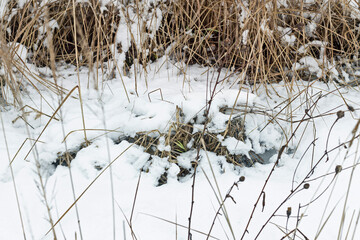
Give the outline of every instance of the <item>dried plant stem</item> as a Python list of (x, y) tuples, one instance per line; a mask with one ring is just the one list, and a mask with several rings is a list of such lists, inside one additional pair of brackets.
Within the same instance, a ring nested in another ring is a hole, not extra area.
[(192, 240), (191, 225), (193, 211), (195, 199), (195, 193), (196, 173), (199, 157), (200, 150), (200, 146), (198, 146), (197, 149), (197, 155), (195, 159), (195, 163), (194, 169), (193, 180), (191, 188), (191, 201), (190, 212), (188, 220), (188, 240)]
[(48, 216), (52, 231), (54, 240), (58, 239), (57, 238), (54, 222), (52, 218), (51, 212), (51, 208), (48, 200), (46, 192), (46, 188), (41, 172), (41, 167), (39, 162), (37, 158), (35, 163), (40, 183), (40, 190), (47, 210)]
[[(59, 86), (56, 74), (55, 55), (53, 43), (53, 39), (51, 33), (49, 25), (49, 23), (48, 10), (46, 6), (45, 11), (45, 25), (47, 29), (47, 40), (49, 48), (50, 56), (51, 68), (56, 86)], [(67, 164), (68, 168), (72, 193), (74, 201), (76, 200), (76, 195), (74, 183), (71, 168), (71, 163), (68, 154), (65, 154)], [(75, 206), (78, 227), (79, 229), (80, 239), (83, 240), (83, 237), (81, 225), (79, 213), (77, 203)], [(63, 119), (62, 108), (59, 108), (60, 119), (63, 138), (65, 138), (65, 127), (64, 129)], [(62, 89), (58, 87), (58, 94), (57, 94), (59, 105), (64, 101), (62, 92), (59, 90)], [(64, 142), (65, 148), (65, 152), (68, 152), (67, 142), (65, 140)]]
[[(116, 223), (115, 206), (115, 202), (114, 185), (113, 174), (111, 160), (110, 146), (109, 141), (109, 137), (107, 136), (105, 136), (106, 145), (107, 151), (107, 155), (109, 167), (110, 182), (111, 198), (112, 211), (113, 237), (114, 240), (116, 239)], [(102, 113), (103, 118), (102, 118), (105, 131), (107, 128), (105, 113), (105, 110), (103, 102), (100, 99), (100, 102)], [(99, 100), (100, 98), (100, 93), (99, 95)]]
[(1, 124), (3, 131), (3, 135), (7, 152), (9, 162), (9, 166), (13, 183), (13, 186), (16, 199), (17, 206), (21, 224), (23, 236), (24, 240), (28, 239), (26, 237), (26, 236), (24, 223), (22, 215), (21, 207), (20, 206), (20, 202), (18, 194), (17, 187), (13, 170), (12, 163), (8, 146), (8, 144), (5, 130), (4, 123), (1, 109), (0, 111)]
[[(290, 137), (285, 144), (280, 149), (278, 154), (277, 159), (273, 165), (272, 170), (271, 168), (270, 172), (265, 181), (258, 197), (255, 203), (253, 208), (246, 226), (241, 238), (241, 240), (244, 239), (246, 233), (247, 233), (249, 226), (262, 195), (264, 194), (266, 186), (272, 175), (281, 158), (281, 156), (293, 137), (295, 136), (295, 134), (299, 128), (303, 121), (300, 121), (300, 122), (295, 129)], [(322, 96), (320, 95), (318, 98), (312, 105), (309, 109), (311, 109), (316, 106), (317, 102), (319, 101)], [(307, 116), (306, 113), (305, 113), (302, 119), (303, 120)]]
[[(209, 112), (216, 93), (217, 86), (221, 83), (220, 79), (221, 71), (221, 65), (218, 70), (218, 73), (216, 81), (212, 89), (206, 89), (210, 91), (210, 97), (206, 96), (206, 104), (204, 116), (205, 117), (205, 121), (200, 137), (200, 139), (197, 146), (197, 153), (195, 158), (194, 167), (193, 182), (191, 188), (192, 189), (191, 193), (191, 201), (190, 212), (188, 220), (189, 221), (188, 228), (188, 240), (192, 240), (191, 227), (191, 223), (194, 205), (195, 192), (196, 174), (198, 163), (200, 159), (201, 141), (204, 137), (207, 130), (207, 125), (209, 121)], [(210, 82), (209, 83), (210, 80), (208, 76), (207, 82), (207, 86), (209, 86)], [(208, 93), (207, 90), (206, 93)]]
[(76, 64), (78, 80), (78, 87), (79, 99), (81, 111), (83, 128), (84, 134), (85, 144), (88, 145), (89, 143), (87, 139), (85, 122), (85, 118), (84, 114), (82, 97), (81, 92), (81, 85), (79, 69), (79, 55), (78, 51), (77, 32), (77, 27), (76, 29), (77, 24), (76, 15), (76, 11), (75, 13), (76, 7), (75, 0), (72, 0), (73, 8), (73, 13), (74, 27), (73, 25), (75, 47), (76, 57)]
[[(352, 140), (348, 141), (347, 141), (331, 149), (327, 152), (325, 152), (310, 170), (306, 176), (304, 178), (284, 200), (279, 205), (274, 211), (271, 215), (263, 225), (258, 233), (255, 238), (256, 239), (257, 239), (265, 227), (270, 221), (275, 214), (294, 194), (300, 190), (300, 189), (306, 181), (314, 172), (314, 171), (317, 167), (327, 155), (327, 154), (332, 152), (342, 147), (348, 143), (350, 143)], [(360, 136), (359, 134), (352, 139), (358, 139)]]
[(232, 191), (235, 186), (238, 187), (238, 183), (242, 181), (244, 181), (240, 178), (238, 181), (233, 183), (233, 184), (228, 191), (225, 197), (222, 201), (215, 215), (210, 228), (206, 239), (207, 240), (209, 239), (211, 232), (215, 224), (215, 222), (217, 218), (220, 213), (220, 212), (224, 205), (226, 200), (230, 198), (231, 199), (235, 202), (232, 196), (230, 195)]
[[(344, 203), (341, 220), (340, 222), (338, 235), (338, 239), (341, 239), (343, 228), (344, 230), (345, 218), (347, 205), (350, 193), (350, 189), (353, 181), (353, 178), (356, 167), (360, 160), (358, 157), (359, 148), (360, 146), (360, 142), (357, 138), (356, 153), (354, 157), (353, 167), (351, 171), (349, 180), (346, 193), (346, 197)], [(357, 131), (354, 128), (353, 132), (353, 136), (351, 140), (351, 145), (353, 142), (355, 138), (356, 140), (356, 135), (355, 135)], [(339, 119), (339, 118), (340, 117), (336, 118)]]
[(133, 143), (129, 146), (116, 157), (104, 168), (102, 170), (94, 179), (85, 189), (70, 206), (61, 216), (55, 223), (54, 226), (45, 234), (47, 235), (63, 218), (71, 209), (71, 208), (75, 206), (75, 205), (90, 188), (106, 170), (108, 170), (111, 165), (117, 160), (128, 150), (140, 141), (140, 139), (139, 139)]

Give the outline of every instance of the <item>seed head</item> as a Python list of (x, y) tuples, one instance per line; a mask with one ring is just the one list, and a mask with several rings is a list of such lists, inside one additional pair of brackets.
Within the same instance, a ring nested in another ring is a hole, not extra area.
[(286, 213), (287, 217), (289, 218), (291, 214), (292, 209), (290, 208), (292, 207), (288, 207)]
[(344, 117), (344, 111), (340, 110), (336, 113), (337, 115), (338, 120), (339, 119)]
[(296, 24), (294, 28), (299, 31), (302, 31), (305, 25), (303, 24), (305, 23), (300, 23)]
[(347, 106), (349, 111), (354, 112), (355, 111), (354, 107), (353, 107), (350, 105)]
[(337, 174), (341, 172), (342, 170), (342, 166), (341, 165), (337, 165), (335, 168), (335, 174)]

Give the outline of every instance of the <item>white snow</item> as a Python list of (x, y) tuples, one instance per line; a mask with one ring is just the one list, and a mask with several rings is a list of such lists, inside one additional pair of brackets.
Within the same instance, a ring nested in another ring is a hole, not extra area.
[[(35, 129), (28, 127), (31, 139), (36, 139), (50, 118), (43, 115), (37, 118), (35, 113), (30, 111), (29, 115), (12, 122), (18, 116), (22, 116), (22, 112), (14, 109), (1, 112), (2, 119), (0, 151), (2, 158), (0, 165), (0, 190), (4, 195), (0, 199), (0, 239), (22, 239), (22, 231), (8, 159), (13, 160), (12, 166), (26, 235), (30, 239), (52, 239), (51, 233), (45, 235), (50, 228), (46, 207), (39, 188), (40, 180), (35, 167), (36, 160), (41, 163), (47, 196), (54, 222), (65, 212), (66, 214), (55, 228), (59, 239), (79, 236), (75, 207), (69, 209), (74, 201), (71, 188), (70, 172), (71, 170), (76, 197), (82, 196), (77, 203), (83, 239), (113, 238), (110, 178), (108, 169), (87, 189), (100, 172), (94, 166), (107, 167), (109, 150), (114, 182), (116, 237), (123, 239), (125, 229), (126, 239), (131, 239), (131, 232), (125, 218), (130, 219), (140, 168), (145, 170), (141, 176), (132, 219), (133, 230), (138, 239), (187, 239), (187, 229), (179, 226), (187, 226), (190, 210), (192, 177), (188, 176), (178, 182), (179, 167), (165, 158), (150, 156), (143, 148), (125, 141), (115, 145), (112, 140), (125, 135), (133, 135), (137, 132), (157, 129), (165, 133), (170, 122), (174, 120), (176, 106), (182, 106), (187, 122), (196, 114), (202, 112), (205, 102), (206, 76), (202, 75), (201, 68), (189, 68), (192, 78), (189, 89), (182, 88), (182, 76), (174, 69), (163, 68), (148, 81), (148, 89), (140, 83), (137, 90), (140, 96), (130, 95), (130, 104), (124, 93), (120, 79), (105, 81), (100, 94), (83, 86), (83, 103), (87, 137), (92, 143), (78, 152), (69, 169), (63, 165), (54, 169), (51, 165), (57, 153), (78, 148), (84, 141), (83, 125), (77, 91), (63, 106), (60, 114), (55, 115), (60, 121), (52, 120), (36, 144), (37, 155), (30, 154), (24, 159), (31, 146), (29, 139), (17, 154), (17, 150), (28, 137), (25, 120)], [(229, 90), (230, 82), (236, 79), (231, 77), (228, 84), (223, 84), (213, 103), (211, 114), (214, 126), (219, 126), (230, 117), (217, 111), (222, 106), (233, 106), (236, 98), (240, 106), (254, 110), (247, 113), (245, 119), (247, 139), (243, 142), (230, 138), (225, 138), (222, 143), (232, 153), (246, 154), (251, 149), (258, 153), (273, 148), (279, 150), (295, 130), (300, 125), (289, 145), (293, 152), (284, 152), (265, 190), (267, 203), (262, 213), (261, 200), (255, 212), (245, 239), (253, 239), (266, 220), (290, 192), (292, 185), (297, 186), (324, 153), (330, 128), (336, 119), (336, 111), (345, 110), (345, 116), (336, 123), (330, 134), (328, 145), (329, 150), (350, 139), (359, 115), (357, 89), (337, 89), (333, 84), (315, 83), (308, 87), (306, 82), (297, 82), (299, 95), (293, 94), (293, 101), (288, 105), (286, 88), (281, 83), (272, 87), (278, 92), (267, 96), (262, 88), (253, 95), (242, 89), (239, 99), (237, 86)], [(353, 232), (359, 209), (357, 185), (360, 178), (359, 171), (355, 167), (347, 199), (346, 195), (352, 170), (347, 168), (360, 161), (353, 146), (346, 156), (347, 149), (341, 147), (329, 153), (329, 161), (322, 160), (310, 179), (329, 173), (326, 177), (310, 182), (310, 188), (298, 192), (280, 208), (258, 239), (268, 239), (269, 234), (276, 240), (285, 235), (278, 227), (285, 231), (286, 219), (285, 214), (287, 207), (292, 207), (293, 211), (288, 223), (289, 230), (294, 228), (299, 204), (304, 205), (324, 190), (333, 177), (334, 182), (321, 198), (299, 212), (304, 215), (299, 224), (299, 229), (312, 240), (327, 219), (327, 222), (318, 239), (334, 239), (338, 233), (344, 207), (346, 214), (343, 239), (354, 213), (349, 235)], [(195, 190), (195, 202), (192, 223), (192, 228), (205, 233), (209, 231), (212, 221), (219, 206), (218, 199), (223, 199), (231, 185), (243, 175), (247, 179), (231, 192), (236, 204), (229, 198), (225, 204), (235, 239), (240, 238), (248, 220), (253, 206), (278, 155), (271, 156), (269, 164), (261, 165), (257, 163), (251, 168), (240, 168), (226, 162), (224, 157), (201, 151)], [(37, 92), (29, 88), (29, 94), (23, 96), (24, 102), (35, 108), (41, 106), (42, 112), (51, 116), (59, 104), (58, 99), (44, 89), (42, 93), (48, 104), (38, 97)], [(211, 235), (219, 239), (232, 238), (232, 233), (222, 214), (216, 222)], [(62, 85), (69, 89), (77, 84), (76, 73), (72, 68), (59, 70)], [(184, 168), (191, 168), (191, 161), (195, 161), (196, 153), (193, 149), (178, 156), (178, 165)], [(128, 92), (135, 92), (133, 77), (124, 77)], [(162, 90), (164, 101), (154, 95), (150, 103), (148, 93), (158, 88)], [(157, 181), (166, 169), (168, 179), (167, 183), (157, 188)], [(300, 123), (306, 108), (314, 119)], [(335, 176), (333, 172), (337, 164), (341, 164), (344, 170)], [(204, 235), (193, 231), (194, 239), (206, 239)], [(87, 74), (80, 74), (82, 85), (86, 86)], [(357, 110), (348, 112), (344, 100)], [(104, 132), (103, 117), (105, 117), (108, 133)], [(160, 148), (169, 150), (162, 139)], [(152, 65), (148, 76), (154, 73), (156, 66)], [(67, 138), (64, 146), (62, 128)], [(315, 138), (315, 145), (306, 150)], [(277, 114), (276, 122), (270, 121)], [(107, 149), (106, 137), (110, 143)], [(257, 114), (254, 109), (262, 109)], [(102, 113), (101, 104), (105, 107)], [(316, 107), (310, 106), (316, 102)]]
[[(176, 121), (177, 106), (182, 109), (184, 123), (193, 122), (194, 132), (203, 130), (204, 111), (207, 98), (216, 78), (217, 72), (200, 66), (189, 66), (185, 71), (181, 64), (163, 57), (148, 66), (146, 70), (125, 76), (118, 70), (114, 79), (108, 78), (111, 67), (99, 76), (99, 91), (89, 87), (89, 69), (81, 68), (78, 74), (75, 66), (57, 66), (58, 84), (68, 91), (61, 98), (30, 76), (34, 87), (23, 80), (22, 98), (24, 109), (0, 105), (0, 239), (23, 239), (25, 233), (26, 239), (53, 239), (49, 214), (55, 226), (57, 239), (136, 239), (156, 240), (188, 239), (187, 227), (191, 204), (193, 179), (191, 174), (178, 179), (178, 174), (184, 169), (191, 169), (198, 155), (193, 141), (187, 144), (188, 151), (182, 152), (175, 163), (165, 157), (153, 156), (123, 136), (133, 137), (140, 132), (155, 136), (167, 133), (172, 122)], [(249, 155), (250, 150), (267, 158), (264, 165), (256, 163), (250, 169), (226, 162), (226, 158), (200, 149), (194, 189), (194, 208), (192, 214), (192, 239), (205, 239), (215, 217), (217, 218), (211, 233), (212, 239), (240, 239), (250, 218), (251, 222), (243, 239), (254, 239), (266, 222), (267, 224), (257, 239), (280, 239), (297, 227), (297, 239), (344, 239), (360, 239), (357, 225), (360, 214), (360, 178), (358, 149), (360, 141), (353, 138), (359, 134), (359, 88), (346, 88), (332, 83), (297, 81), (291, 88), (282, 82), (255, 90), (250, 86), (239, 86), (237, 76), (233, 75), (218, 86), (210, 111), (209, 131), (216, 134), (225, 131), (230, 115), (219, 112), (220, 107), (235, 108), (232, 118), (239, 117), (245, 121), (245, 141), (217, 134), (218, 141), (232, 154)], [(121, 23), (116, 36), (116, 43), (122, 43), (122, 53), (114, 52), (117, 68), (122, 69), (126, 51), (130, 46), (130, 37), (133, 33), (135, 45), (142, 45), (137, 25), (143, 20), (133, 12), (129, 13), (134, 21), (127, 26), (121, 11)], [(304, 56), (294, 65), (294, 69), (307, 68), (321, 78), (323, 71), (322, 60)], [(55, 168), (56, 157), (66, 151), (78, 152), (69, 167), (60, 165)], [(49, 68), (40, 69), (26, 63), (30, 73), (41, 73), (49, 82), (54, 82)], [(27, 50), (23, 45), (16, 45), (13, 51), (17, 59), (26, 62)], [(157, 28), (161, 20), (159, 9), (152, 14), (157, 16), (148, 27)], [(172, 150), (162, 135), (158, 149), (168, 151)], [(231, 190), (230, 197), (226, 198), (228, 191), (242, 175), (246, 179)], [(245, 2), (239, 22), (243, 22), (249, 13)], [(167, 172), (167, 183), (158, 187), (158, 180)], [(262, 31), (271, 34), (266, 21), (262, 21)], [(216, 217), (216, 212), (225, 198), (224, 210)], [(290, 43), (294, 41), (291, 35), (285, 35), (284, 40)], [(244, 30), (242, 41), (246, 45), (248, 31)], [(293, 209), (287, 222), (286, 211), (289, 206)], [(337, 113), (344, 110), (345, 116), (337, 120)], [(336, 165), (341, 165), (343, 170), (335, 175)], [(304, 179), (310, 184), (309, 189), (303, 189)], [(76, 87), (80, 82), (82, 101)], [(69, 91), (75, 88), (70, 97), (63, 102)], [(280, 149), (287, 145), (277, 163)], [(317, 24), (305, 26), (311, 32)], [(220, 80), (229, 74), (222, 70)], [(253, 214), (252, 210), (258, 198), (259, 202)], [(312, 42), (324, 47), (324, 42)], [(86, 139), (90, 144), (83, 148)], [(62, 103), (60, 111), (55, 112)]]

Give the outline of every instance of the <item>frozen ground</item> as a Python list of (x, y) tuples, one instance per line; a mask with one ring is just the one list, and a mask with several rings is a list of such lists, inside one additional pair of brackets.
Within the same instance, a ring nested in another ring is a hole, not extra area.
[[(122, 77), (124, 84), (118, 74), (113, 80), (105, 80), (98, 90), (87, 87), (89, 79), (88, 70), (82, 68), (79, 75), (82, 91), (83, 115), (77, 88), (45, 129), (50, 117), (56, 110), (62, 99), (45, 88), (39, 85), (42, 97), (32, 87), (23, 92), (24, 112), (10, 107), (1, 110), (0, 165), (0, 239), (22, 239), (25, 230), (26, 239), (53, 239), (52, 233), (47, 233), (51, 228), (46, 202), (53, 222), (64, 216), (55, 228), (57, 239), (81, 239), (77, 218), (78, 214), (83, 239), (113, 239), (114, 233), (116, 239), (139, 239), (150, 240), (187, 239), (187, 229), (191, 203), (192, 176), (177, 181), (178, 166), (158, 157), (150, 158), (143, 148), (125, 141), (115, 144), (114, 140), (125, 135), (133, 136), (136, 132), (156, 130), (166, 132), (170, 123), (175, 120), (176, 106), (183, 108), (185, 123), (201, 112), (205, 105), (207, 82), (213, 78), (207, 76), (205, 68), (190, 67), (185, 75), (161, 59), (149, 69), (146, 88), (144, 75), (138, 75), (137, 97), (134, 82), (135, 77)], [(278, 210), (257, 239), (281, 239), (298, 225), (297, 239), (360, 239), (360, 233), (355, 231), (359, 217), (360, 203), (359, 185), (360, 181), (358, 147), (359, 139), (346, 143), (358, 134), (358, 130), (352, 133), (359, 120), (359, 100), (358, 89), (351, 89), (324, 83), (296, 82), (293, 91), (279, 83), (253, 93), (251, 88), (234, 83), (236, 76), (232, 76), (219, 87), (210, 111), (211, 122), (209, 129), (225, 129), (229, 116), (218, 111), (221, 106), (236, 107), (235, 115), (241, 115), (245, 120), (247, 141), (240, 142), (232, 138), (224, 139), (223, 144), (233, 153), (246, 153), (250, 150), (260, 153), (273, 148), (277, 152), (269, 158), (269, 163), (264, 165), (256, 163), (252, 168), (237, 167), (226, 162), (224, 157), (202, 151), (195, 185), (194, 206), (192, 221), (193, 239), (205, 239), (221, 202), (234, 182), (244, 175), (246, 179), (231, 191), (232, 198), (227, 198), (225, 204), (229, 222), (222, 211), (219, 215), (211, 232), (212, 239), (240, 239), (248, 222), (254, 205), (277, 159), (279, 149), (291, 138), (265, 188), (265, 206), (262, 195), (243, 239), (254, 239), (261, 227), (280, 205)], [(84, 141), (84, 124), (90, 145), (80, 150), (69, 168), (65, 166), (52, 166), (59, 152), (77, 149)], [(78, 83), (76, 68), (64, 68), (60, 70), (57, 79), (65, 89), (72, 90)], [(179, 160), (184, 167), (195, 159), (196, 151), (190, 151), (182, 154)], [(168, 175), (168, 183), (157, 187), (157, 181), (166, 168)], [(311, 180), (309, 189), (303, 189), (303, 180), (309, 173), (313, 174), (306, 180)], [(300, 183), (300, 191), (283, 203), (287, 197)], [(334, 171), (337, 165), (341, 165), (343, 170), (336, 175)], [(345, 116), (336, 121), (339, 110), (344, 111)], [(287, 223), (286, 210), (292, 207), (292, 212)], [(50, 70), (41, 69), (43, 75), (50, 75)], [(45, 187), (46, 203), (41, 186), (42, 182)], [(74, 198), (78, 198), (77, 209), (73, 206)], [(148, 167), (148, 172), (139, 173), (144, 166)], [(20, 216), (15, 192), (16, 187), (20, 209)], [(44, 115), (33, 111), (30, 107), (40, 110)], [(123, 85), (130, 96), (128, 102)], [(40, 135), (35, 147), (30, 147)], [(133, 237), (127, 221), (131, 222)], [(112, 161), (111, 170), (105, 167)], [(322, 195), (309, 205), (305, 205)], [(137, 187), (137, 196), (134, 202)]]

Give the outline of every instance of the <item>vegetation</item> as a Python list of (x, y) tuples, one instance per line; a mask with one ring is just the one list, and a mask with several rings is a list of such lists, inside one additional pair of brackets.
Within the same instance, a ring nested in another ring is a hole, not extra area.
[[(37, 139), (33, 142), (32, 149), (51, 121), (63, 121), (55, 117), (61, 112), (62, 106), (73, 92), (77, 92), (83, 120), (84, 141), (75, 149), (68, 149), (54, 160), (54, 165), (70, 166), (78, 151), (92, 144), (92, 140), (87, 138), (81, 93), (82, 87), (98, 90), (106, 80), (128, 76), (133, 76), (136, 93), (138, 84), (149, 85), (148, 67), (164, 57), (185, 76), (193, 64), (202, 66), (208, 74), (209, 89), (204, 110), (188, 122), (184, 121), (181, 108), (176, 108), (176, 121), (170, 122), (168, 132), (160, 132), (159, 128), (148, 132), (139, 132), (134, 136), (121, 136), (113, 142), (118, 143), (125, 140), (143, 147), (145, 151), (153, 156), (167, 157), (170, 162), (177, 163), (177, 157), (188, 151), (198, 151), (189, 169), (181, 168), (178, 178), (191, 176), (193, 180), (193, 196), (200, 150), (210, 151), (222, 156), (235, 166), (250, 167), (256, 162), (267, 163), (260, 155), (252, 151), (249, 157), (230, 153), (226, 147), (222, 146), (217, 136), (232, 137), (245, 142), (244, 119), (233, 117), (236, 105), (218, 110), (229, 112), (226, 131), (215, 132), (209, 130), (208, 125), (211, 120), (209, 114), (211, 105), (219, 86), (235, 75), (237, 80), (228, 85), (239, 84), (240, 91), (246, 84), (254, 92), (264, 88), (266, 94), (275, 90), (272, 84), (278, 83), (289, 92), (289, 97), (283, 101), (291, 103), (301, 95), (297, 87), (298, 81), (308, 81), (310, 85), (317, 81), (334, 84), (340, 88), (351, 88), (359, 85), (360, 21), (360, 3), (348, 0), (201, 0), (193, 1), (185, 0), (141, 1), (135, 0), (107, 1), (91, 0), (87, 1), (63, 0), (42, 1), (30, 0), (26, 1), (8, 0), (0, 11), (0, 108), (12, 107), (25, 114), (28, 107), (21, 98), (27, 88), (34, 88), (42, 96), (39, 85), (51, 91), (59, 100), (59, 106), (53, 114)], [(265, 189), (284, 151), (294, 151), (289, 146), (301, 124), (307, 124), (315, 118), (307, 113), (315, 110), (319, 98), (314, 98), (300, 122), (292, 122), (294, 127), (281, 148), (277, 149), (277, 159), (255, 203), (243, 235), (243, 239), (250, 225), (255, 210), (265, 196)], [(82, 68), (89, 72), (87, 86), (80, 86), (80, 78), (77, 88), (67, 89), (59, 83), (57, 77), (58, 69), (64, 66), (75, 66), (78, 74)], [(357, 124), (350, 140), (327, 152), (318, 160), (312, 159), (310, 173), (299, 183), (292, 187), (292, 191), (279, 206), (277, 210), (301, 190), (309, 188), (308, 180), (319, 163), (326, 161), (327, 154), (345, 145), (351, 147), (354, 140), (359, 138)], [(40, 190), (49, 214), (51, 229), (56, 239), (54, 228), (66, 214), (62, 215), (58, 221), (54, 222), (46, 195), (41, 165), (37, 162)], [(227, 217), (224, 201), (231, 199), (230, 192), (245, 178), (240, 178), (231, 188), (225, 198), (219, 197), (219, 208), (212, 224), (221, 212)], [(345, 111), (353, 113), (354, 109), (344, 98), (346, 110), (327, 112), (337, 117), (332, 127), (344, 116)], [(49, 68), (51, 73), (47, 76), (31, 70)], [(191, 220), (193, 205), (192, 201), (187, 236), (191, 239)], [(112, 160), (109, 165), (97, 167), (101, 174), (111, 168)], [(296, 236), (297, 228), (284, 234), (284, 238)], [(168, 178), (165, 171), (157, 185), (165, 184)], [(273, 123), (283, 119), (276, 115), (269, 117)], [(194, 132), (194, 124), (201, 124), (204, 128)], [(275, 215), (275, 211), (260, 230), (259, 234)], [(342, 171), (341, 166), (336, 166), (335, 176)], [(32, 109), (40, 115), (46, 115), (39, 109)], [(171, 147), (166, 150), (160, 148), (162, 144)], [(124, 83), (124, 94), (128, 95), (127, 87)], [(267, 115), (256, 110), (250, 113)], [(72, 208), (87, 189), (73, 203)], [(286, 104), (281, 110), (289, 110)], [(291, 108), (288, 115), (291, 122)], [(243, 111), (244, 116), (250, 112)], [(292, 214), (290, 209), (287, 218)], [(331, 128), (328, 134), (330, 139)]]

